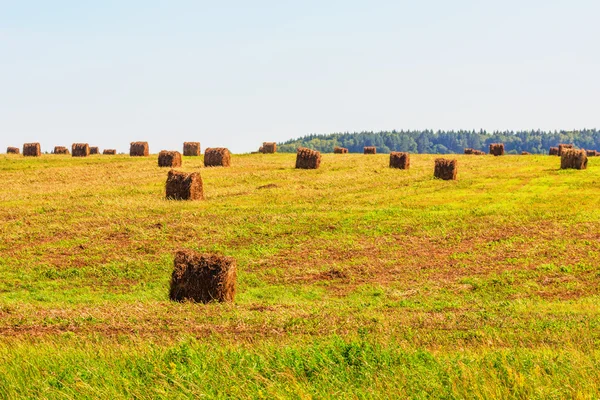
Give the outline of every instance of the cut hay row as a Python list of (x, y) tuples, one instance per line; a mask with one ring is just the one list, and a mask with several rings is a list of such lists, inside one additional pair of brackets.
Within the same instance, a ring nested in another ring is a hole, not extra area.
[(30, 157), (37, 157), (41, 155), (41, 147), (39, 143), (25, 143), (23, 146), (23, 156)]
[(302, 147), (297, 149), (296, 164), (295, 169), (318, 169), (320, 165), (321, 161), (321, 153), (317, 151)]
[(200, 142), (184, 142), (183, 149), (183, 155), (186, 156), (200, 156), (201, 154), (201, 146)]
[(73, 145), (72, 143), (72, 147), (71, 154), (72, 152), (72, 157), (86, 157), (90, 155), (90, 148), (88, 144), (86, 143), (74, 143)]
[(66, 155), (70, 154), (70, 153), (67, 147), (61, 146), (55, 146), (53, 152), (53, 154), (57, 154)]
[(182, 157), (180, 152), (174, 151), (169, 151), (163, 150), (159, 153), (158, 160), (158, 167), (180, 167), (182, 164)]
[(225, 167), (229, 167), (231, 162), (231, 156), (229, 150), (226, 148), (208, 148), (205, 150), (204, 161), (204, 167), (215, 167), (220, 166)]

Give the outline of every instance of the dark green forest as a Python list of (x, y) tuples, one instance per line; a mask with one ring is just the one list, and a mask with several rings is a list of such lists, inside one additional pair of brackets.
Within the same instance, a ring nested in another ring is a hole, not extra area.
[(438, 154), (463, 153), (464, 148), (471, 148), (488, 152), (490, 143), (504, 143), (506, 152), (510, 154), (518, 154), (522, 151), (538, 154), (547, 154), (550, 147), (556, 146), (560, 143), (571, 143), (580, 148), (591, 150), (600, 150), (600, 131), (596, 129), (584, 129), (576, 131), (561, 131), (545, 132), (540, 130), (491, 132), (481, 131), (435, 131), (430, 130), (416, 131), (360, 132), (353, 133), (311, 134), (301, 138), (291, 140), (278, 144), (278, 152), (296, 152), (297, 147), (306, 147), (323, 152), (333, 152), (333, 147), (338, 146), (348, 148), (350, 153), (363, 153), (363, 146), (377, 146), (377, 153), (388, 153), (392, 151), (402, 151), (414, 153), (429, 153)]

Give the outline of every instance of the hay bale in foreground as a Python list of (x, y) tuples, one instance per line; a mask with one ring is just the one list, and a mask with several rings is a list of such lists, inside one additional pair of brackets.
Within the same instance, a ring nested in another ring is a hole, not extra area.
[(237, 276), (236, 263), (233, 258), (212, 254), (202, 254), (189, 250), (181, 250), (175, 253), (174, 268), (171, 279), (169, 296), (171, 300), (182, 302), (186, 300), (201, 303), (208, 303), (213, 301), (222, 302), (233, 302), (235, 298)]
[(131, 142), (130, 145), (130, 156), (140, 157), (144, 157), (149, 156), (149, 147), (148, 142)]
[(63, 146), (55, 146), (53, 152), (53, 154), (59, 154), (66, 155), (70, 154), (69, 149)]
[(176, 200), (200, 200), (204, 199), (203, 184), (200, 174), (198, 172), (188, 173), (172, 170), (168, 174), (165, 188), (166, 194), (166, 198)]
[(300, 169), (317, 169), (320, 167), (321, 157), (321, 153), (317, 151), (306, 148), (298, 148), (297, 153), (296, 164), (295, 168)]
[(158, 160), (158, 167), (180, 167), (182, 164), (182, 157), (180, 152), (174, 151), (168, 151), (164, 150), (159, 153)]
[(405, 169), (409, 169), (410, 165), (410, 154), (407, 152), (390, 152), (390, 159), (389, 164), (390, 168)]
[(346, 154), (348, 153), (348, 149), (343, 147), (335, 146), (334, 149), (334, 154)]
[(103, 151), (103, 155), (115, 155), (117, 154), (116, 149), (104, 149)]
[(259, 153), (268, 154), (272, 154), (276, 153), (277, 149), (277, 146), (275, 142), (264, 142), (262, 146), (260, 147), (259, 152)]
[(39, 143), (25, 143), (23, 146), (23, 156), (27, 156), (36, 157), (41, 156), (41, 147)]
[(531, 153), (526, 151), (523, 151), (522, 150), (521, 155), (531, 155)]
[(549, 155), (554, 155), (558, 156), (559, 154), (559, 148), (557, 147), (550, 147), (549, 151)]
[(229, 150), (226, 148), (206, 148), (204, 158), (204, 163), (205, 167), (214, 167), (216, 166), (229, 167), (231, 162), (231, 156)]
[(588, 163), (586, 151), (585, 150), (567, 149), (563, 149), (561, 156), (561, 169), (576, 169), (581, 170), (587, 168), (587, 163)]
[(447, 159), (439, 158), (435, 160), (434, 177), (445, 180), (456, 180), (457, 176), (457, 159), (451, 159), (453, 160)]
[(364, 150), (364, 154), (376, 154), (376, 147), (374, 146), (365, 146), (363, 150)]
[(586, 153), (588, 157), (593, 157), (598, 156), (598, 151), (594, 150), (587, 150)]
[(489, 147), (489, 153), (495, 156), (500, 156), (504, 155), (505, 151), (504, 144), (502, 143), (491, 143)]
[(96, 155), (100, 154), (99, 147), (90, 147), (90, 155)]
[(20, 154), (20, 149), (15, 147), (7, 147), (7, 154)]
[(558, 149), (558, 155), (561, 156), (562, 156), (563, 151), (567, 150), (568, 149), (573, 149), (574, 147), (574, 145), (572, 144), (559, 144)]
[(183, 151), (183, 155), (186, 156), (200, 156), (201, 154), (201, 146), (200, 142), (184, 142)]
[(72, 145), (72, 149), (71, 154), (72, 152), (72, 157), (86, 157), (90, 155), (90, 148), (88, 144), (86, 143), (75, 143), (73, 144)]

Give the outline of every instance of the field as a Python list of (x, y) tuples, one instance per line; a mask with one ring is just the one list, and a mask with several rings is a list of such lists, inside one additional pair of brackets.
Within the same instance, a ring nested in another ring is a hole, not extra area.
[[(231, 168), (202, 168), (206, 201), (178, 202), (163, 199), (167, 170), (156, 167), (156, 156), (135, 159), (127, 156), (93, 156), (83, 159), (48, 154), (36, 159), (0, 154), (0, 398), (178, 398), (201, 397), (271, 398), (598, 398), (600, 394), (600, 158), (590, 158), (588, 170), (559, 170), (560, 158), (547, 156), (459, 156), (458, 182), (432, 179), (434, 155), (412, 155), (410, 171), (388, 169), (388, 155), (324, 155), (320, 170), (294, 170), (294, 154), (233, 155)], [(238, 293), (235, 304), (179, 304), (167, 300), (174, 251), (183, 248), (225, 254), (238, 260)], [(203, 158), (184, 158), (183, 170), (199, 170)]]

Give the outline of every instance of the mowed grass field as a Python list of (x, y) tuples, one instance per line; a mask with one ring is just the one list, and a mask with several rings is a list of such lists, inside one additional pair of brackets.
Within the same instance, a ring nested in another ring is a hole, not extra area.
[[(203, 168), (202, 158), (184, 158), (183, 171), (201, 171), (207, 200), (196, 202), (167, 201), (163, 196), (167, 170), (157, 168), (157, 157), (93, 156), (83, 159), (51, 155), (34, 158), (0, 155), (0, 398), (8, 398), (313, 398), (596, 398), (600, 397), (600, 158), (590, 158), (588, 170), (559, 170), (560, 158), (547, 156), (455, 156), (459, 161), (458, 182), (432, 179), (434, 155), (412, 155), (410, 171), (388, 169), (388, 155), (324, 155), (320, 170), (294, 170), (295, 154), (233, 155), (231, 168)], [(180, 248), (234, 256), (238, 265), (238, 291), (235, 304), (179, 304), (167, 300), (174, 252)]]

